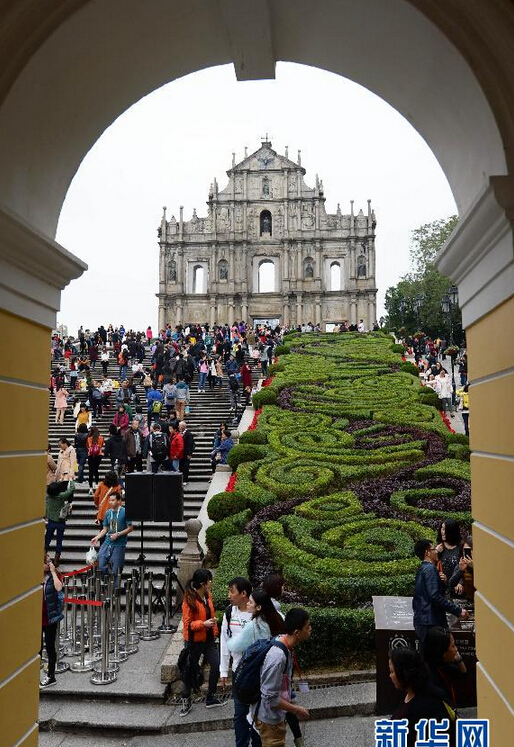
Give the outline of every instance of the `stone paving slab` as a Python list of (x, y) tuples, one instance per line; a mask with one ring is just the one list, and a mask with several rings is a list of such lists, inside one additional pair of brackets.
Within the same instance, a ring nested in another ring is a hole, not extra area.
[(40, 717), (40, 727), (55, 729), (62, 732), (72, 728), (78, 731), (86, 729), (104, 731), (113, 730), (137, 733), (146, 732), (152, 732), (156, 733), (162, 731), (169, 716), (169, 710), (166, 706), (141, 703), (124, 704), (120, 703), (76, 700), (64, 702), (52, 716), (50, 722), (43, 723)]
[[(48, 699), (52, 700), (58, 696), (90, 696), (96, 698), (115, 698), (126, 697), (164, 700), (165, 685), (161, 683), (161, 664), (170, 643), (170, 635), (166, 634), (153, 641), (139, 641), (139, 652), (129, 656), (128, 660), (120, 664), (117, 680), (110, 684), (99, 686), (91, 684), (90, 680), (91, 672), (79, 673), (68, 671), (57, 676), (57, 684), (51, 688), (42, 692), (41, 704)], [(77, 657), (66, 657), (65, 661), (69, 663), (76, 661)], [(161, 616), (155, 618), (155, 627), (161, 623)]]
[[(354, 716), (303, 722), (302, 727), (307, 747), (316, 747), (321, 744), (325, 747), (371, 747), (374, 743), (374, 716)], [(200, 733), (144, 735), (130, 737), (114, 737), (94, 736), (94, 747), (231, 747), (234, 743), (234, 735), (231, 729)], [(91, 736), (59, 733), (40, 733), (39, 747), (91, 747), (92, 741)], [(466, 718), (476, 717), (476, 709), (461, 709), (460, 716)], [(293, 747), (292, 735), (288, 729), (285, 747)]]
[[(179, 716), (180, 706), (116, 701), (96, 701), (84, 699), (65, 699), (41, 703), (40, 728), (46, 731), (99, 731), (116, 730), (129, 735), (143, 732), (158, 733), (174, 733), (207, 732), (225, 730), (232, 728), (233, 702), (229, 698), (222, 707), (207, 709), (204, 702), (196, 702), (188, 715), (184, 717)], [(365, 715), (372, 713), (375, 705), (375, 683), (368, 682), (316, 689), (307, 694), (298, 694), (297, 702), (310, 709), (313, 719), (344, 716)]]
[[(349, 716), (359, 714), (363, 715), (372, 713), (375, 705), (375, 682), (366, 682), (342, 686), (336, 686), (311, 690), (308, 694), (297, 694), (297, 703), (311, 710), (313, 716), (319, 719), (330, 716)], [(233, 715), (233, 707), (232, 700), (228, 700), (224, 706), (212, 709), (206, 709), (204, 703), (194, 703), (191, 711), (186, 717), (179, 717), (179, 706), (170, 706), (171, 712), (166, 723), (166, 730), (184, 733), (194, 731), (230, 728)]]

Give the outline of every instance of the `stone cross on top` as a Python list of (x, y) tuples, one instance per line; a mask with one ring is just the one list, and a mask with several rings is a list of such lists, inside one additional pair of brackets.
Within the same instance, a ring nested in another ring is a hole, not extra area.
[(270, 140), (269, 141), (269, 136), (267, 132), (265, 136), (266, 137), (261, 136), (261, 145), (271, 147), (272, 144)]

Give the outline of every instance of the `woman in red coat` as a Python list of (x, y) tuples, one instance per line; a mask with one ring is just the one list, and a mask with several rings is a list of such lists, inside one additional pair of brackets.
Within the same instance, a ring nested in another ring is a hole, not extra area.
[(243, 389), (247, 387), (252, 388), (252, 381), (251, 370), (248, 363), (244, 362), (241, 367), (240, 370), (241, 377)]

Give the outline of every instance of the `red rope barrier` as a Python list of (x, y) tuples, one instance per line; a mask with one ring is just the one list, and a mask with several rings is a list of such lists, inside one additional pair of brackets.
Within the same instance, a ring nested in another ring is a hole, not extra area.
[(93, 568), (96, 564), (95, 562), (95, 564), (84, 567), (75, 571), (68, 572), (64, 573), (61, 574), (62, 577), (67, 577), (74, 576), (79, 574), (84, 573)]
[(65, 596), (64, 603), (70, 603), (83, 605), (94, 606), (98, 607), (103, 605), (103, 602), (94, 600), (83, 600), (75, 598), (66, 598)]

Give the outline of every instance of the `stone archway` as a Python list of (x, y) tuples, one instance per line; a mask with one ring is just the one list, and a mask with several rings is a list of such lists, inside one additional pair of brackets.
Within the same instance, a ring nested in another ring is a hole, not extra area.
[(14, 580), (5, 577), (0, 587), (0, 613), (9, 629), (21, 632), (20, 620), (34, 619), (23, 644), (12, 646), (0, 674), (0, 698), (17, 705), (18, 722), (2, 734), (7, 744), (34, 744), (37, 701), (36, 680), (41, 528), (40, 490), (44, 468), (47, 334), (54, 322), (60, 290), (86, 267), (52, 241), (67, 189), (85, 153), (115, 118), (144, 95), (175, 78), (206, 67), (233, 61), (239, 80), (273, 77), (277, 59), (314, 65), (348, 77), (380, 95), (407, 118), (431, 146), (451, 185), (461, 216), (460, 225), (439, 259), (439, 266), (457, 281), (469, 345), (475, 430), (472, 437), (473, 508), (475, 524), (480, 709), (495, 722), (495, 745), (507, 744), (513, 726), (514, 698), (510, 682), (514, 612), (498, 578), (498, 569), (514, 561), (514, 521), (506, 487), (514, 485), (514, 442), (508, 414), (514, 404), (514, 348), (511, 331), (514, 308), (513, 214), (514, 122), (514, 15), (509, 0), (490, 0), (485, 24), (483, 4), (432, 0), (371, 0), (364, 6), (351, 0), (324, 0), (314, 5), (307, 0), (228, 0), (142, 4), (137, 0), (62, 0), (49, 4), (34, 0), (7, 0), (0, 29), (0, 125), (0, 240), (2, 324), (7, 341), (29, 335), (35, 350), (22, 382), (9, 356), (0, 363), (1, 392), (12, 408), (30, 400), (34, 431), (15, 430), (3, 436), (0, 468), (8, 496), (0, 544), (7, 557), (21, 544), (27, 549)]

